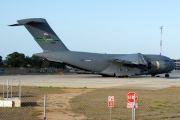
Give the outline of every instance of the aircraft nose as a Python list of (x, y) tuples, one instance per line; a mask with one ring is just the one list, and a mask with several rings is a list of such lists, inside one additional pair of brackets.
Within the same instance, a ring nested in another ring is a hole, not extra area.
[(176, 67), (176, 65), (172, 59), (168, 59), (170, 60), (166, 60), (169, 62), (164, 62), (164, 65), (166, 66), (164, 66), (166, 70), (171, 71), (175, 69)]
[(176, 64), (171, 58), (170, 67), (173, 71), (176, 67)]
[(173, 69), (176, 69), (176, 64), (177, 63), (173, 62), (174, 64), (173, 65)]

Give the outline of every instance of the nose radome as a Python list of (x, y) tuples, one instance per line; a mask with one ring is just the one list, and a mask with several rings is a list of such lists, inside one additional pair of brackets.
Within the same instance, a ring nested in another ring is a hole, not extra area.
[(172, 59), (170, 63), (169, 61), (169, 67), (172, 71), (173, 70), (176, 68), (176, 64)]
[(174, 62), (173, 66), (173, 70), (176, 69), (176, 63), (174, 61), (173, 64)]

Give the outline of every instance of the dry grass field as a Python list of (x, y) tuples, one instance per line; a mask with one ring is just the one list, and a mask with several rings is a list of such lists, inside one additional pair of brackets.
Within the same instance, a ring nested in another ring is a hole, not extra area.
[[(107, 105), (108, 100), (108, 96), (115, 96), (115, 106), (112, 110), (112, 120), (127, 120), (131, 119), (132, 109), (127, 109), (126, 107), (127, 103), (126, 96), (128, 92), (133, 91), (138, 94), (138, 107), (136, 110), (136, 119), (141, 120), (157, 120), (161, 119), (170, 120), (176, 120), (180, 119), (180, 87), (172, 87), (163, 89), (155, 90), (136, 89), (120, 88), (110, 88), (92, 89), (84, 88), (80, 89), (51, 87), (22, 87), (22, 103), (20, 108), (12, 107), (14, 108), (0, 108), (0, 120), (6, 120), (10, 119), (17, 120), (35, 120), (42, 119), (43, 113), (43, 96), (45, 95), (50, 96), (47, 101), (48, 105), (47, 110), (47, 114), (51, 112), (51, 116), (54, 116), (55, 118), (48, 116), (46, 117), (50, 119), (64, 120), (62, 119), (71, 120), (81, 120), (79, 119), (88, 120), (109, 120), (110, 110)], [(17, 97), (18, 95), (17, 91), (17, 87), (13, 87), (14, 91), (13, 96)], [(63, 107), (62, 100), (63, 98), (67, 103)], [(72, 117), (62, 117), (64, 118), (59, 117), (67, 114)], [(0, 96), (2, 99), (2, 91), (0, 91)], [(82, 115), (81, 117), (77, 118), (78, 115)], [(0, 86), (0, 90), (2, 90), (2, 86)], [(52, 95), (57, 96), (52, 98)], [(53, 107), (55, 109), (49, 109)], [(57, 113), (59, 116), (56, 116)]]
[(172, 87), (170, 88), (155, 90), (133, 89), (98, 89), (97, 89), (93, 91), (86, 94), (83, 94), (79, 96), (72, 99), (70, 103), (71, 103), (72, 110), (77, 113), (80, 113), (85, 115), (88, 119), (97, 120), (108, 120), (110, 115), (110, 109), (109, 109), (107, 104), (108, 100), (108, 96), (114, 96), (115, 98), (115, 106), (112, 110), (112, 119), (115, 120), (128, 120), (132, 119), (132, 109), (127, 109), (127, 103), (126, 96), (128, 92), (133, 91), (137, 93), (139, 97), (138, 101), (138, 107), (136, 110), (136, 119), (141, 120), (157, 120), (161, 119), (172, 120), (179, 120), (180, 118), (180, 88), (178, 87)]
[[(63, 92), (61, 88), (51, 87), (22, 87), (22, 92), (21, 99), (22, 101), (21, 106), (20, 108), (16, 107), (10, 108), (0, 108), (0, 120), (32, 120), (39, 119), (39, 117), (38, 116), (43, 114), (42, 110), (38, 110), (34, 108), (38, 106), (44, 107), (43, 106), (43, 99), (44, 95), (53, 94), (61, 94)], [(15, 86), (13, 88), (12, 86), (13, 92), (13, 97), (18, 97), (18, 88), (19, 87)], [(2, 98), (3, 94), (3, 88), (4, 87), (0, 86), (0, 98)], [(42, 99), (42, 102), (36, 102), (40, 99)], [(11, 93), (9, 91), (9, 98)], [(6, 93), (5, 96), (6, 98)], [(6, 88), (5, 89), (6, 91)], [(10, 91), (10, 88), (9, 89)]]

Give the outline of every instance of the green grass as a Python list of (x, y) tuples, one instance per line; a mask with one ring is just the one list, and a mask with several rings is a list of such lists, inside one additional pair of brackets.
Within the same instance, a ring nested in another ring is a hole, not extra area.
[(90, 118), (94, 120), (105, 120), (109, 119), (109, 113), (110, 111), (107, 105), (108, 100), (108, 96), (110, 95), (115, 97), (115, 106), (112, 110), (112, 119), (117, 120), (127, 120), (131, 119), (132, 109), (130, 109), (126, 108), (127, 102), (126, 97), (127, 93), (131, 91), (135, 91), (138, 95), (139, 98), (137, 102), (138, 102), (138, 107), (136, 110), (136, 119), (140, 120), (163, 119), (180, 119), (180, 105), (179, 107), (180, 101), (180, 88), (174, 87), (170, 88), (158, 90), (154, 90), (130, 89), (117, 89), (113, 88), (109, 89), (97, 89), (89, 93), (78, 96), (71, 100), (71, 102), (72, 110), (77, 113), (83, 114), (88, 118)]

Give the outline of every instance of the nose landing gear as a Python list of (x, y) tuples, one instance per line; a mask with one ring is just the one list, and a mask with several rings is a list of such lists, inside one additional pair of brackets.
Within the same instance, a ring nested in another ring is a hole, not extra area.
[(169, 77), (169, 74), (167, 73), (166, 72), (165, 77)]

